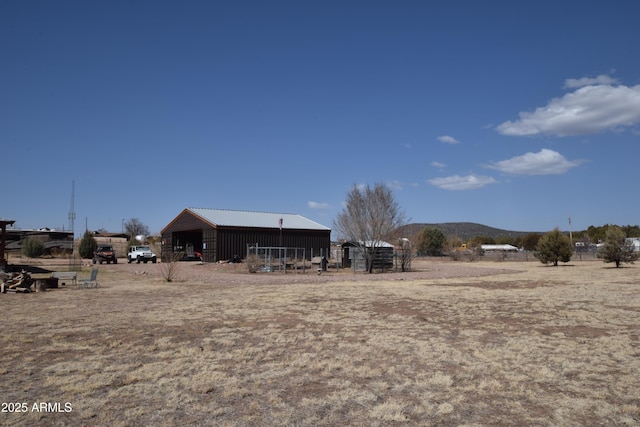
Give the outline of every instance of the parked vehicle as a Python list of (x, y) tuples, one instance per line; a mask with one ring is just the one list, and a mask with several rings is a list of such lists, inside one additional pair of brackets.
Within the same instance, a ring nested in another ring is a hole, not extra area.
[(93, 261), (94, 265), (96, 263), (102, 264), (104, 261), (108, 264), (112, 262), (115, 264), (117, 263), (117, 259), (116, 254), (112, 246), (112, 245), (99, 244), (94, 252)]
[(153, 253), (149, 246), (130, 246), (128, 254), (128, 263), (132, 263), (134, 261), (137, 263), (143, 262), (146, 263), (150, 260), (153, 264), (157, 262), (157, 257), (155, 253)]

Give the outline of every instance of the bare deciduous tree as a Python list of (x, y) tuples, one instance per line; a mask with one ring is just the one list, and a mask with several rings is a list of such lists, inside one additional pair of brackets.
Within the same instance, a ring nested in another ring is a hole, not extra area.
[(149, 235), (149, 228), (145, 225), (137, 218), (132, 218), (124, 223), (124, 228), (129, 235), (133, 237), (140, 235), (147, 236)]
[(398, 246), (396, 249), (396, 255), (398, 260), (400, 264), (401, 270), (403, 272), (411, 271), (411, 262), (413, 257), (414, 247), (412, 242), (407, 238), (399, 238), (398, 241)]
[(348, 194), (343, 211), (338, 214), (334, 223), (334, 227), (338, 233), (356, 245), (363, 255), (366, 261), (367, 271), (371, 274), (373, 267), (373, 262), (377, 250), (385, 239), (389, 237), (394, 230), (401, 226), (405, 225), (405, 214), (400, 208), (390, 188), (381, 183), (376, 183), (372, 189), (368, 184), (362, 187), (354, 185)]
[(176, 280), (178, 271), (179, 261), (184, 257), (184, 252), (180, 251), (176, 251), (171, 254), (166, 260), (166, 262), (163, 262), (160, 267), (163, 276), (166, 282), (172, 282)]

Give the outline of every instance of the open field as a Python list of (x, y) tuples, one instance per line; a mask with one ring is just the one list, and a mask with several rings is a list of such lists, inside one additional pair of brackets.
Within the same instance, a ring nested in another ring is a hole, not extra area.
[[(166, 283), (162, 278), (162, 264), (100, 265), (100, 289), (81, 289), (71, 286), (42, 293), (0, 295), (2, 330), (0, 337), (0, 395), (4, 411), (13, 403), (26, 403), (27, 412), (0, 414), (0, 425), (132, 426), (221, 425), (363, 425), (640, 425), (640, 265), (616, 269), (598, 261), (574, 262), (550, 268), (537, 262), (461, 262), (414, 260), (414, 272), (369, 275), (340, 272), (293, 274), (247, 274), (241, 265), (179, 264), (178, 282)], [(58, 412), (37, 412), (33, 404), (60, 403)], [(89, 266), (79, 276), (88, 277)]]

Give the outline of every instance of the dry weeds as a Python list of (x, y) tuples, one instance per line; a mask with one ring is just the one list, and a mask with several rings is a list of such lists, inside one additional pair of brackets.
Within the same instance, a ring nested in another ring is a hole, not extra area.
[[(0, 394), (3, 402), (27, 402), (27, 413), (0, 413), (0, 425), (51, 425), (170, 426), (181, 425), (363, 425), (640, 425), (640, 293), (637, 266), (614, 269), (600, 262), (579, 262), (553, 268), (537, 263), (462, 263), (413, 261), (418, 272), (370, 275), (341, 272), (294, 274), (247, 274), (235, 266), (180, 264), (179, 282), (165, 283), (159, 265), (116, 264), (100, 266), (101, 289), (78, 289), (73, 286), (41, 293), (0, 295), (3, 330), (0, 336)], [(72, 412), (35, 412), (33, 402), (70, 402)]]

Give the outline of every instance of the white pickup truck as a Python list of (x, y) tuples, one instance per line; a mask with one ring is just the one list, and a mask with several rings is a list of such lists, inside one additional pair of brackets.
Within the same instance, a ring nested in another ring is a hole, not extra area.
[(130, 246), (128, 254), (128, 263), (132, 263), (134, 261), (137, 263), (143, 262), (146, 263), (150, 260), (153, 264), (157, 262), (157, 256), (152, 251), (149, 246)]

